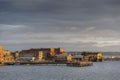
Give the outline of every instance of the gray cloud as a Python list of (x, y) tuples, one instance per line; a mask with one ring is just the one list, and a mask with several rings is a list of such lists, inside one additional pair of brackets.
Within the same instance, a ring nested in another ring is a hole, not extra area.
[(24, 49), (32, 47), (62, 47), (69, 51), (72, 50), (92, 50), (97, 51), (101, 50), (106, 51), (110, 51), (114, 49), (114, 51), (119, 51), (118, 48), (116, 50), (116, 47), (120, 46), (119, 44), (120, 42), (120, 26), (119, 28), (120, 22), (120, 9), (119, 11), (120, 5), (120, 1), (118, 0), (0, 0), (0, 43), (1, 45), (5, 45), (6, 48), (13, 50), (17, 50)]

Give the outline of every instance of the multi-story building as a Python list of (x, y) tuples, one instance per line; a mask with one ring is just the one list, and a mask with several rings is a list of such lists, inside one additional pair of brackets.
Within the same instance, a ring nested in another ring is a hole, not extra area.
[(3, 63), (4, 59), (4, 51), (3, 46), (0, 46), (0, 63)]
[(27, 59), (28, 57), (32, 59), (32, 58), (36, 58), (33, 60), (37, 61), (46, 60), (52, 60), (55, 56), (57, 54), (62, 54), (66, 52), (62, 49), (60, 48), (33, 48), (28, 50), (22, 50), (19, 54), (20, 59), (21, 58), (25, 57), (24, 58), (26, 57)]
[(46, 55), (46, 54), (42, 52), (44, 51), (39, 51), (37, 58), (36, 56), (36, 61), (39, 61), (37, 62), (41, 61), (45, 61)]
[(5, 63), (8, 62), (6, 63), (11, 62), (15, 62), (14, 56), (10, 53), (12, 52), (8, 50), (4, 50), (4, 61)]

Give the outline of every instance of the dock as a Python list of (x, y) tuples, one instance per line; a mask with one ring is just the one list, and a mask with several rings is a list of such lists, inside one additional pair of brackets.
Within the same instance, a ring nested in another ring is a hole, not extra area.
[(84, 61), (81, 61), (77, 62), (71, 62), (67, 63), (67, 66), (75, 67), (79, 67), (92, 66), (93, 64), (93, 62)]
[(57, 66), (61, 65), (64, 65), (74, 67), (79, 67), (92, 66), (93, 64), (93, 62), (85, 61), (81, 61), (77, 62), (26, 62), (12, 63), (4, 63), (4, 65), (47, 65), (45, 66), (52, 65), (59, 65)]
[(64, 62), (59, 62), (61, 63), (55, 62), (20, 62), (16, 64), (23, 65), (27, 65), (25, 64), (34, 65), (54, 65), (63, 64), (67, 64)]

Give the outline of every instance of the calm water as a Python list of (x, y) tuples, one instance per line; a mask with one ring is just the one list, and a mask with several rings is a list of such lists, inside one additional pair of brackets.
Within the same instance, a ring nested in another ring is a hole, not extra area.
[(98, 63), (94, 63), (94, 65), (89, 67), (75, 67), (59, 66), (6, 66), (0, 67), (0, 80), (120, 80), (120, 62), (118, 61), (114, 61), (116, 62), (106, 62)]

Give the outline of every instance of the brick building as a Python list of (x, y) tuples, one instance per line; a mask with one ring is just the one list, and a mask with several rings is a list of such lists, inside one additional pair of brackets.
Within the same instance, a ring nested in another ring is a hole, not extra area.
[(34, 57), (36, 61), (43, 59), (46, 60), (51, 60), (55, 57), (56, 53), (58, 56), (58, 54), (62, 54), (66, 52), (62, 49), (60, 48), (33, 48), (28, 50), (23, 50), (19, 53), (19, 57), (32, 57), (30, 58)]

